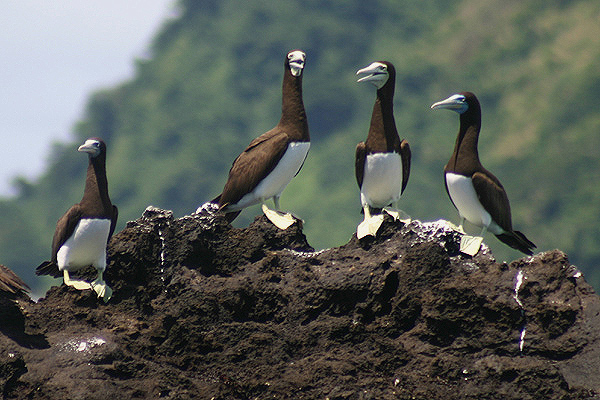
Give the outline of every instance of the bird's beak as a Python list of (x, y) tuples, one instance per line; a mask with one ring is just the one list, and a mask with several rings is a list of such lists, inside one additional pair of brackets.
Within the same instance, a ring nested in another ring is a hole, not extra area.
[(457, 112), (462, 113), (467, 110), (468, 106), (465, 101), (464, 96), (455, 94), (441, 101), (435, 103), (431, 105), (431, 109), (449, 109)]
[(91, 140), (87, 140), (85, 143), (78, 147), (78, 151), (87, 153), (93, 156), (96, 156), (99, 152), (99, 150), (95, 141)]
[(357, 82), (370, 82), (379, 89), (383, 87), (387, 81), (389, 77), (388, 73), (381, 69), (382, 64), (378, 62), (375, 62), (364, 68), (357, 71), (355, 75), (365, 75), (358, 79)]
[(366, 75), (359, 78), (356, 82), (376, 81), (381, 79), (384, 73), (378, 71), (377, 66), (378, 68), (378, 63), (372, 63), (372, 64), (364, 68), (357, 71), (355, 75)]
[(289, 60), (289, 64), (291, 72), (293, 76), (297, 77), (301, 75), (304, 67), (305, 61), (306, 56), (304, 52), (298, 50), (291, 53), (291, 57)]

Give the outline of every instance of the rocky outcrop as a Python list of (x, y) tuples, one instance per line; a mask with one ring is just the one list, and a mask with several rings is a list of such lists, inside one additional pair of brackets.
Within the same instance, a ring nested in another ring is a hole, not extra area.
[(386, 219), (377, 238), (359, 241), (354, 237), (342, 247), (314, 252), (297, 224), (282, 232), (260, 216), (247, 229), (234, 229), (223, 218), (197, 215), (175, 219), (170, 212), (151, 208), (112, 238), (109, 248), (110, 265), (105, 276), (115, 293), (108, 305), (98, 300), (91, 291), (78, 291), (63, 285), (51, 288), (36, 304), (23, 296), (4, 297), (3, 327), (0, 336), (0, 390), (8, 399), (105, 399), (109, 398), (226, 399), (600, 399), (600, 299), (562, 252), (555, 250), (500, 265), (486, 247), (475, 258), (458, 254), (458, 234), (443, 221), (424, 223), (414, 221), (406, 225)]

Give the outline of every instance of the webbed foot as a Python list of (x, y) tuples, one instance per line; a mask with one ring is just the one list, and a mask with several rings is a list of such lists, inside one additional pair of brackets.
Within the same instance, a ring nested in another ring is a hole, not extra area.
[(464, 253), (468, 255), (473, 256), (477, 254), (481, 246), (484, 237), (476, 236), (463, 235), (461, 238), (460, 248), (460, 252)]
[(381, 214), (378, 214), (373, 216), (366, 216), (364, 220), (358, 225), (357, 230), (357, 238), (360, 239), (368, 235), (375, 236), (385, 217)]
[(285, 230), (295, 222), (296, 222), (296, 218), (291, 214), (269, 209), (264, 203), (262, 206), (262, 210), (266, 217), (276, 226), (281, 230)]
[(67, 270), (63, 270), (64, 277), (64, 281), (65, 285), (73, 287), (78, 290), (83, 290), (92, 289), (92, 287), (90, 283), (82, 280), (79, 280), (71, 279)]
[(113, 292), (111, 288), (107, 285), (105, 281), (101, 280), (101, 278), (97, 278), (96, 280), (91, 283), (91, 287), (96, 293), (98, 297), (98, 298), (102, 298), (105, 303), (109, 301), (112, 296)]
[(394, 218), (394, 220), (398, 220), (403, 223), (406, 224), (410, 223), (412, 220), (410, 216), (402, 210), (397, 209), (389, 207), (384, 207), (383, 210), (384, 211)]

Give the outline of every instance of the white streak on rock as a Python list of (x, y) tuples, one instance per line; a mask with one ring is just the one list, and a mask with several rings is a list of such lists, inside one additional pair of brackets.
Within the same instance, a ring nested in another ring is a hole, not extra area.
[(526, 332), (526, 327), (524, 326), (521, 332), (519, 346), (520, 352), (522, 352), (524, 347), (525, 338)]
[(514, 290), (515, 293), (513, 297), (514, 297), (520, 308), (523, 309), (523, 305), (519, 298), (519, 291), (523, 282), (524, 276), (523, 270), (519, 270), (517, 274), (516, 279)]
[[(522, 270), (519, 270), (516, 276), (515, 282), (514, 293), (513, 297), (519, 306), (524, 320), (525, 322), (525, 312), (523, 304), (519, 297), (519, 292), (523, 283), (525, 276)], [(524, 322), (521, 332), (519, 342), (519, 346), (520, 352), (523, 352), (525, 340), (526, 330), (526, 323)]]

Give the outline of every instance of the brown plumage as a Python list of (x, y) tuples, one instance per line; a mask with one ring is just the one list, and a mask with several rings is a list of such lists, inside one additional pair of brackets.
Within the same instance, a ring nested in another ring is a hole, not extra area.
[[(365, 164), (369, 155), (379, 153), (395, 153), (400, 156), (402, 169), (401, 188), (393, 196), (403, 193), (409, 180), (411, 160), (410, 146), (406, 140), (400, 140), (397, 130), (393, 113), (393, 99), (395, 88), (395, 69), (392, 63), (385, 61), (380, 61), (372, 64), (368, 67), (358, 71), (357, 74), (371, 74), (360, 79), (359, 82), (368, 81), (374, 83), (378, 88), (366, 141), (358, 143), (355, 154), (355, 173), (358, 186), (362, 189), (365, 172)], [(391, 197), (389, 203), (380, 206), (388, 205), (393, 201)]]
[[(251, 141), (247, 148), (235, 159), (229, 172), (229, 176), (222, 193), (213, 200), (226, 214), (228, 220), (233, 221), (245, 206), (261, 202), (267, 199), (255, 199), (251, 204), (239, 205), (238, 202), (246, 195), (253, 192), (259, 183), (273, 171), (288, 149), (288, 144), (296, 142), (310, 142), (308, 124), (302, 98), (302, 71), (304, 60), (304, 53), (295, 50), (288, 53), (285, 60), (284, 74), (282, 88), (282, 112), (280, 121), (274, 128)], [(298, 76), (293, 75), (290, 63), (302, 63)], [(269, 197), (273, 197), (277, 204), (280, 193), (272, 193)], [(293, 58), (301, 54), (301, 61)], [(297, 174), (302, 165), (293, 173)]]
[[(493, 223), (497, 224), (504, 232), (495, 233), (499, 240), (524, 253), (531, 255), (536, 246), (530, 241), (521, 232), (513, 230), (511, 216), (510, 204), (506, 193), (500, 181), (489, 171), (482, 166), (478, 154), (478, 139), (481, 127), (481, 108), (477, 98), (472, 92), (463, 92), (435, 104), (431, 108), (445, 108), (457, 111), (460, 115), (460, 125), (453, 153), (444, 169), (445, 177), (449, 172), (471, 178), (472, 184), (478, 199), (485, 210), (490, 214)], [(446, 190), (455, 208), (460, 209), (451, 196), (446, 178), (445, 181)]]
[(58, 220), (53, 238), (51, 260), (43, 262), (36, 270), (36, 275), (51, 275), (55, 277), (62, 276), (57, 264), (57, 254), (62, 245), (71, 237), (77, 225), (81, 219), (87, 218), (108, 219), (111, 221), (108, 240), (114, 232), (118, 216), (118, 208), (111, 203), (108, 192), (108, 186), (106, 172), (106, 145), (101, 139), (95, 138), (91, 138), (98, 143), (97, 155), (90, 154), (89, 159), (86, 177), (84, 193), (81, 201), (73, 206)]

